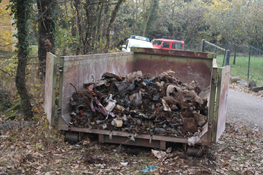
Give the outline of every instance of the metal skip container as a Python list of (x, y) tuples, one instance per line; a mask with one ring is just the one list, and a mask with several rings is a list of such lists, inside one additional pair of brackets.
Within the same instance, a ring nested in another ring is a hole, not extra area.
[[(96, 54), (72, 56), (67, 56), (57, 57), (51, 53), (47, 53), (46, 62), (45, 97), (45, 102), (44, 106), (50, 125), (55, 125), (55, 116), (59, 117), (56, 126), (60, 130), (73, 132), (78, 134), (89, 133), (97, 134), (100, 142), (115, 143), (121, 143), (131, 145), (150, 147), (165, 149), (167, 142), (182, 143), (190, 145), (198, 144), (206, 146), (210, 145), (219, 139), (225, 128), (229, 77), (230, 77), (230, 66), (219, 68), (215, 65), (216, 54), (200, 52), (180, 51), (145, 48), (132, 48), (132, 52), (125, 52)], [(197, 82), (202, 90), (206, 90), (206, 96), (208, 99), (208, 122), (202, 127), (202, 131), (199, 135), (190, 137), (173, 137), (144, 134), (136, 134), (136, 137), (130, 133), (119, 131), (113, 131), (96, 129), (82, 128), (71, 126), (69, 122), (71, 118), (69, 114), (72, 111), (70, 103), (70, 98), (76, 90), (69, 84), (74, 84), (78, 90), (84, 90), (83, 84), (88, 83), (101, 78), (102, 74), (106, 72), (111, 72), (118, 75), (124, 76), (132, 72), (141, 70), (144, 74), (150, 73), (154, 77), (168, 70), (174, 71), (177, 78), (185, 83), (189, 83), (194, 80)], [(56, 93), (59, 99), (58, 108), (55, 103)], [(128, 142), (127, 138), (136, 138)]]

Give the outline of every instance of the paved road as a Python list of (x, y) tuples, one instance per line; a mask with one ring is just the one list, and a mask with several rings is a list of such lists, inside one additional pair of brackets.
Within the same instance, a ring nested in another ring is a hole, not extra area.
[(228, 116), (231, 121), (241, 123), (247, 126), (256, 126), (263, 130), (263, 99), (258, 97), (253, 96), (248, 94), (236, 91), (229, 89), (228, 100), (228, 106), (227, 110)]

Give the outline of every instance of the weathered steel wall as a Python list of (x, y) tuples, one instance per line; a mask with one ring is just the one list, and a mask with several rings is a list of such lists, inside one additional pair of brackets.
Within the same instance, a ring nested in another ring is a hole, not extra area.
[[(101, 78), (102, 74), (106, 72), (110, 72), (124, 76), (131, 72), (140, 70), (144, 73), (149, 73), (153, 76), (156, 76), (163, 72), (170, 70), (174, 71), (177, 78), (184, 82), (189, 83), (193, 80), (196, 81), (201, 89), (211, 89), (208, 92), (209, 104), (209, 108), (211, 108), (211, 112), (209, 112), (209, 122), (214, 121), (217, 126), (216, 130), (209, 131), (208, 124), (204, 126), (202, 135), (208, 131), (208, 134), (202, 140), (204, 145), (211, 143), (212, 139), (209, 135), (211, 132), (219, 138), (224, 130), (227, 93), (227, 81), (229, 78), (228, 72), (231, 70), (223, 70), (222, 77), (222, 90), (220, 90), (220, 100), (218, 116), (214, 116), (214, 100), (216, 86), (212, 85), (212, 76), (217, 76), (213, 74), (213, 59), (217, 56), (214, 54), (197, 52), (175, 51), (141, 48), (132, 48), (133, 52), (123, 53), (115, 53), (97, 54), (78, 56), (65, 56), (60, 58), (60, 64), (61, 68), (60, 72), (60, 99), (59, 106), (61, 106), (61, 112), (62, 118), (59, 117), (59, 123), (58, 128), (62, 130), (69, 130), (68, 123), (70, 120), (69, 112), (71, 111), (70, 98), (75, 91), (74, 87), (71, 84), (75, 86), (77, 90), (83, 90), (83, 83), (88, 83)], [(51, 123), (53, 123), (54, 111), (55, 107), (53, 100), (55, 99), (54, 95), (54, 91), (56, 76), (56, 57), (49, 53), (47, 56), (47, 67), (45, 103), (45, 110)], [(90, 132), (88, 128), (79, 128), (71, 127), (71, 131)], [(187, 138), (180, 140), (182, 138), (172, 138), (174, 142), (187, 143)], [(171, 138), (162, 138), (161, 141), (167, 141)], [(101, 130), (98, 130), (99, 134), (103, 134)], [(117, 136), (122, 136), (122, 134), (117, 134)], [(219, 122), (217, 124), (217, 118)]]
[(214, 54), (195, 52), (175, 51), (171, 51), (155, 49), (150, 49), (132, 48), (134, 52), (122, 53), (117, 53), (97, 54), (78, 56), (69, 56), (63, 57), (63, 73), (62, 103), (61, 108), (62, 112), (62, 116), (68, 124), (70, 117), (66, 114), (71, 111), (70, 98), (75, 91), (74, 87), (70, 83), (74, 85), (79, 90), (83, 90), (83, 83), (88, 83), (101, 78), (102, 74), (106, 72), (111, 72), (120, 75), (125, 75), (131, 72), (140, 70), (144, 73), (149, 73), (153, 76), (159, 75), (159, 74), (168, 70), (171, 70), (175, 72), (177, 77), (183, 82), (189, 83), (194, 79), (203, 90), (211, 85), (213, 61)]
[(180, 80), (185, 83), (189, 83), (194, 80), (198, 83), (199, 86), (203, 91), (211, 85), (213, 59), (216, 56), (213, 54), (198, 52), (176, 51), (157, 49), (137, 48), (133, 48), (135, 60), (134, 71), (140, 70), (144, 73), (150, 73), (152, 76), (156, 76), (163, 72), (170, 70), (174, 71), (176, 73), (176, 77)]
[(63, 70), (63, 77), (62, 100), (62, 108), (61, 106), (62, 118), (67, 112), (71, 111), (70, 104), (70, 98), (75, 91), (74, 87), (69, 83), (71, 83), (79, 90), (83, 89), (83, 84), (88, 83), (101, 78), (102, 74), (106, 72), (111, 72), (120, 75), (125, 75), (133, 71), (133, 52), (126, 53), (117, 53), (95, 54), (79, 56), (69, 56), (63, 57), (64, 61)]

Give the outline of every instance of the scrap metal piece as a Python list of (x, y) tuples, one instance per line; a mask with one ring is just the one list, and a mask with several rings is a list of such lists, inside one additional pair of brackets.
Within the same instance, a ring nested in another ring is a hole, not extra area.
[(166, 132), (167, 131), (163, 128), (155, 128), (154, 131), (156, 134), (165, 134)]
[(70, 141), (73, 142), (78, 142), (79, 140), (79, 136), (80, 135), (71, 133), (67, 133), (66, 132), (65, 139)]
[(138, 72), (133, 72), (127, 75), (125, 79), (126, 79), (126, 83), (127, 81), (128, 83), (134, 81), (134, 80), (138, 82), (142, 79), (143, 76), (142, 71), (136, 71)]
[(196, 157), (197, 156), (201, 156), (201, 155), (203, 151), (201, 148), (197, 149), (199, 148), (189, 147), (187, 149), (187, 154), (188, 156), (192, 156)]
[(193, 146), (197, 143), (201, 143), (201, 132), (199, 131), (195, 133), (194, 136), (193, 136), (189, 138), (188, 139), (188, 144), (189, 146)]
[(131, 141), (135, 141), (135, 136), (136, 138), (137, 134), (136, 132), (135, 134), (130, 136), (129, 138)]
[(104, 115), (108, 115), (108, 112), (107, 111), (97, 98), (98, 97), (94, 97), (93, 99), (92, 97), (91, 104), (91, 109), (93, 112), (97, 111), (103, 114)]
[(164, 99), (161, 99), (164, 109), (164, 111), (171, 111), (171, 109)]
[(194, 117), (197, 122), (198, 126), (203, 126), (206, 122), (206, 116), (203, 115), (195, 112), (192, 113), (194, 113)]
[(115, 78), (119, 81), (123, 81), (123, 78), (113, 73), (109, 72), (105, 72), (102, 76), (102, 78)]
[(103, 124), (102, 126), (103, 130), (107, 129), (108, 128), (107, 124)]
[(137, 93), (135, 93), (130, 96), (129, 95), (130, 104), (136, 107), (142, 104), (142, 92), (140, 91)]
[(161, 151), (155, 150), (152, 149), (151, 151), (156, 158), (161, 161), (162, 161), (166, 158), (167, 154), (165, 151)]
[(118, 101), (112, 99), (112, 94), (110, 94), (108, 98), (104, 100), (109, 104), (104, 108), (109, 112), (111, 112), (114, 108), (116, 106), (116, 102)]
[(114, 85), (117, 87), (118, 91), (122, 91), (122, 90), (127, 88), (130, 86), (128, 84), (122, 81), (116, 81), (115, 80)]
[(188, 132), (194, 133), (198, 130), (196, 122), (194, 118), (184, 118), (183, 121), (183, 129)]
[(115, 118), (115, 119), (112, 120), (111, 125), (115, 126), (116, 127), (122, 127), (123, 125), (123, 121), (120, 119)]

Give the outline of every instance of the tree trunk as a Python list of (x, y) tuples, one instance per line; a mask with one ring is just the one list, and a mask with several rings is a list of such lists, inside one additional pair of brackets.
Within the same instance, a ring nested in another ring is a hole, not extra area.
[(92, 30), (92, 25), (93, 25), (92, 21), (93, 19), (92, 14), (92, 10), (91, 3), (94, 1), (86, 0), (85, 7), (86, 17), (86, 21), (85, 38), (85, 53), (92, 53), (92, 49), (91, 44), (92, 43), (91, 39), (92, 35), (91, 36)]
[(54, 47), (54, 43), (55, 21), (52, 14), (56, 4), (56, 0), (37, 0), (38, 14), (38, 49), (39, 69), (39, 75), (40, 79), (44, 80), (46, 67), (45, 69), (46, 63), (46, 52), (51, 52), (55, 53)]
[(99, 9), (100, 7), (97, 19), (96, 29), (95, 32), (95, 36), (94, 36), (96, 43), (94, 45), (94, 50), (96, 50), (96, 54), (98, 50), (99, 52), (101, 51), (100, 48), (100, 44), (101, 42), (99, 40), (100, 36), (101, 24), (101, 19), (102, 11), (104, 7), (104, 4), (103, 3), (99, 3), (98, 5)]
[(237, 48), (236, 44), (234, 44), (234, 55), (233, 64), (235, 64), (236, 58), (236, 54)]
[(108, 52), (110, 40), (110, 32), (111, 26), (114, 21), (116, 17), (116, 15), (122, 2), (124, 1), (122, 0), (118, 0), (118, 1), (113, 11), (112, 10), (111, 18), (107, 27), (106, 36), (106, 44), (104, 52)]
[(77, 16), (76, 14), (77, 22), (78, 31), (79, 39), (79, 43), (77, 47), (76, 54), (77, 55), (81, 54), (80, 53), (80, 50), (83, 50), (81, 49), (82, 41), (82, 32), (81, 28), (82, 29), (80, 17), (80, 1), (78, 0), (74, 0), (74, 6), (76, 10)]
[(98, 15), (100, 8), (100, 4), (98, 4), (95, 10), (95, 4), (94, 7), (95, 12), (94, 10), (94, 12), (96, 16), (97, 17), (93, 18), (93, 24), (92, 28), (93, 26), (91, 37), (92, 35), (92, 43), (91, 48), (92, 46), (93, 53), (96, 53), (96, 41), (97, 43), (96, 37), (97, 27), (98, 17), (99, 19)]
[(175, 26), (174, 28), (175, 24), (174, 20), (175, 14), (175, 5), (176, 1), (174, 0), (173, 4), (172, 13), (172, 36), (175, 40), (174, 35), (175, 32), (174, 31)]
[(33, 114), (32, 107), (30, 100), (30, 98), (27, 91), (25, 81), (25, 72), (27, 63), (29, 46), (27, 38), (27, 32), (28, 12), (29, 4), (28, 0), (17, 0), (17, 26), (18, 34), (17, 32), (18, 38), (18, 45), (17, 43), (18, 49), (18, 63), (16, 76), (15, 80), (17, 89), (22, 101), (22, 110), (25, 116), (25, 120), (28, 120), (33, 118)]
[(146, 20), (144, 23), (143, 36), (145, 36), (146, 31), (148, 24), (151, 14), (151, 13), (153, 9), (153, 7), (154, 1), (152, 0), (150, 9)]

